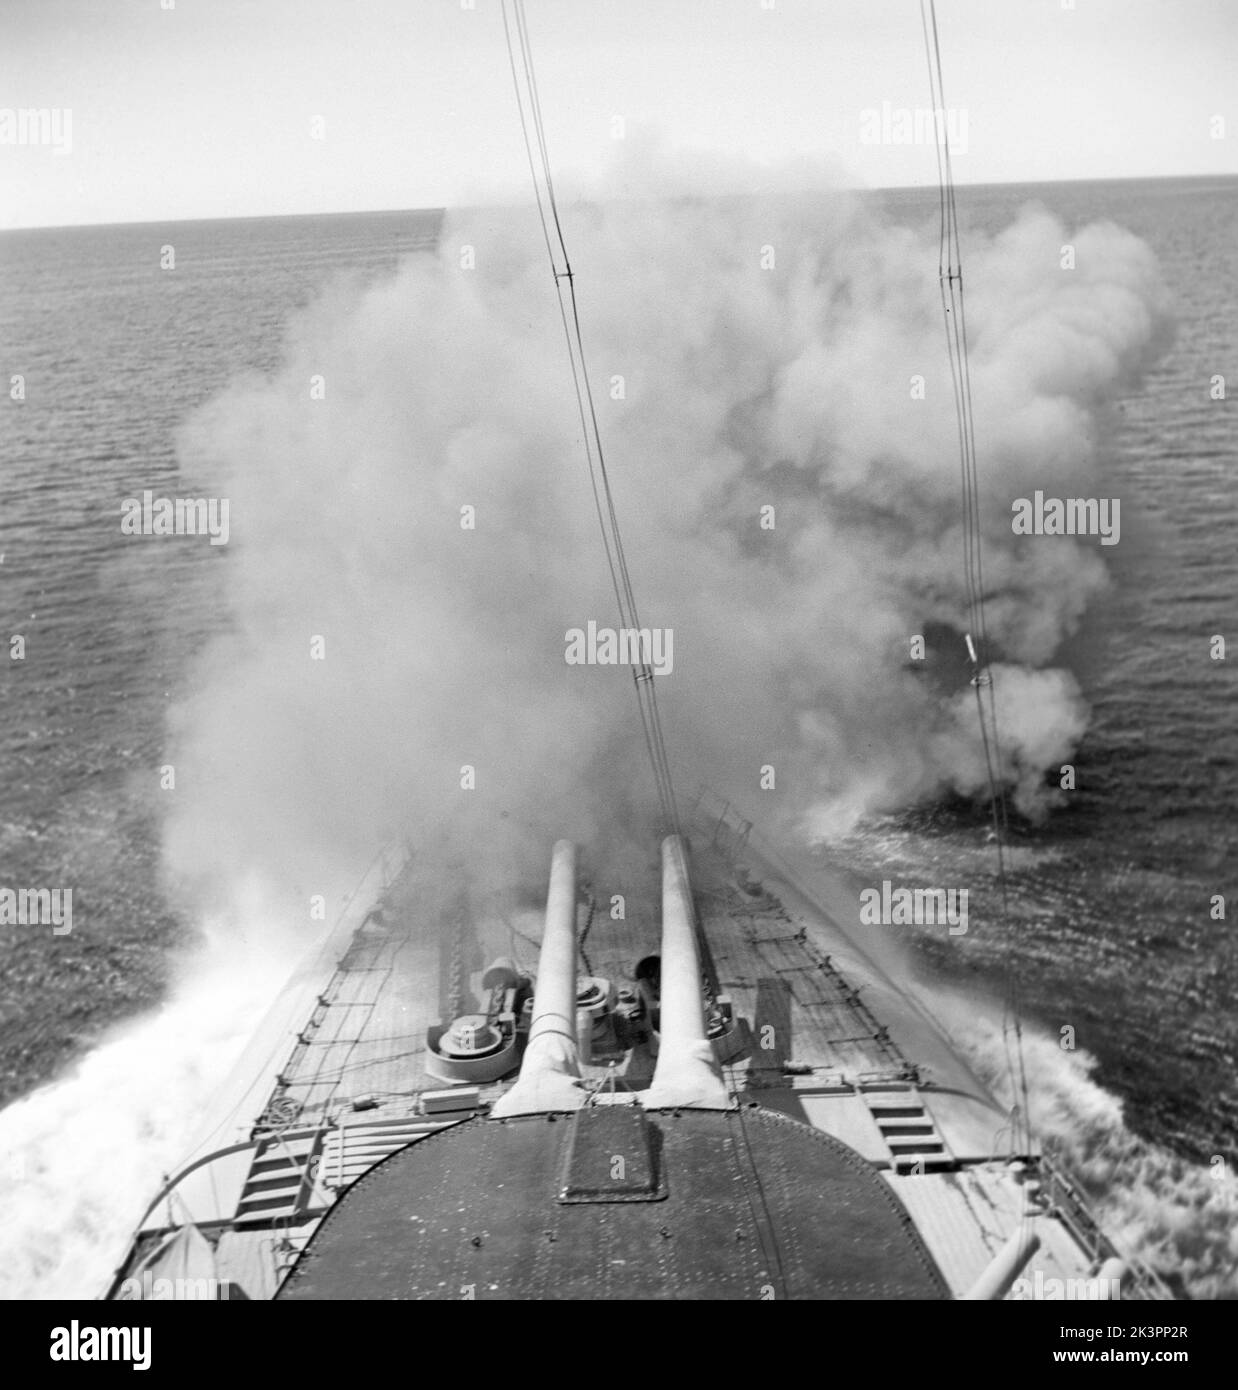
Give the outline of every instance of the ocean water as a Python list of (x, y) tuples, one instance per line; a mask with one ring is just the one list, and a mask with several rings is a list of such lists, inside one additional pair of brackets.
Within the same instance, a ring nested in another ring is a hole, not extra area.
[[(21, 926), (0, 926), (0, 1102), (21, 1094), (81, 1053), (109, 1024), (161, 999), (167, 986), (169, 953), (197, 930), (168, 911), (158, 886), (158, 769), (168, 707), (184, 690), (188, 661), (220, 623), (216, 570), (227, 547), (134, 540), (119, 533), (119, 501), (149, 487), (157, 495), (209, 495), (211, 487), (180, 472), (175, 451), (176, 429), (190, 412), (240, 375), (270, 371), (278, 362), (288, 316), (340, 276), (364, 280), (394, 268), (401, 256), (435, 241), (441, 214), (419, 212), (17, 231), (0, 234), (0, 329), (6, 376), (24, 375), (27, 401), (3, 412), (0, 602), (4, 633), (26, 637), (26, 660), (0, 663), (0, 883), (74, 886), (75, 930), (54, 940)], [(176, 266), (161, 270), (163, 248), (171, 246)]]
[[(159, 769), (168, 711), (184, 693), (191, 661), (222, 623), (223, 548), (128, 541), (117, 528), (118, 500), (148, 487), (165, 495), (208, 495), (209, 482), (185, 475), (176, 458), (176, 430), (191, 411), (239, 376), (275, 368), (288, 316), (340, 275), (365, 282), (436, 239), (439, 214), (417, 212), (0, 233), (0, 331), (6, 376), (25, 377), (26, 402), (4, 402), (0, 528), (0, 635), (26, 637), (25, 661), (0, 661), (0, 883), (74, 886), (75, 931), (67, 937), (0, 925), (0, 1103), (25, 1094), (88, 1052), (109, 1027), (165, 998), (177, 952), (198, 930), (164, 903), (158, 881)], [(1093, 710), (1078, 758), (1079, 789), (1045, 825), (1012, 824), (1011, 875), (1014, 932), (999, 945), (992, 934), (916, 942), (922, 967), (948, 987), (979, 980), (997, 991), (1013, 969), (1027, 1012), (1051, 1033), (1068, 1024), (1098, 1064), (1093, 1080), (1120, 1100), (1132, 1131), (1196, 1164), (1237, 1151), (1235, 950), (1230, 922), (1209, 918), (1214, 893), (1238, 910), (1233, 821), (1238, 801), (1238, 728), (1232, 715), (1231, 664), (1208, 660), (1210, 636), (1235, 637), (1238, 499), (1229, 476), (1238, 448), (1232, 405), (1209, 400), (1210, 377), (1229, 368), (1238, 292), (1238, 180), (1174, 180), (962, 190), (964, 257), (969, 229), (997, 230), (1029, 199), (1074, 224), (1110, 219), (1150, 243), (1177, 300), (1176, 344), (1123, 411), (1106, 467), (1123, 502), (1124, 544), (1115, 548), (1113, 595), (1093, 607), (1067, 653)], [(940, 803), (868, 822), (819, 853), (826, 862), (867, 879), (973, 884), (973, 916), (993, 911), (997, 891), (983, 808)], [(875, 194), (893, 219), (919, 224), (936, 217), (936, 191)], [(166, 246), (175, 254), (175, 272), (160, 269)]]
[[(1238, 181), (1209, 179), (1012, 186), (965, 190), (960, 199), (964, 261), (969, 226), (995, 232), (1024, 201), (1040, 202), (1070, 227), (1107, 219), (1139, 235), (1154, 249), (1174, 298), (1176, 341), (1137, 391), (1120, 402), (1121, 415), (1105, 464), (1110, 494), (1122, 498), (1123, 539), (1108, 558), (1115, 583), (1060, 656), (1079, 676), (1092, 711), (1089, 728), (1075, 759), (1077, 788), (1042, 827), (1013, 821), (1010, 855), (1011, 935), (919, 936), (920, 956), (946, 979), (986, 979), (997, 989), (1014, 970), (1023, 1008), (1056, 1035), (1064, 1025), (1099, 1062), (1098, 1081), (1124, 1101), (1127, 1123), (1137, 1132), (1199, 1162), (1224, 1155), (1232, 1172), (1238, 1140), (1238, 955), (1233, 908), (1238, 899), (1238, 721), (1234, 717), (1233, 634), (1238, 605), (1238, 429), (1233, 388), (1233, 324), (1238, 305)], [(939, 804), (869, 824), (822, 855), (873, 880), (970, 884), (975, 915), (998, 915), (995, 851), (986, 841), (988, 808)], [(885, 194), (892, 216), (913, 219), (924, 206), (922, 193)], [(1228, 402), (1209, 398), (1215, 374), (1229, 375)], [(1229, 661), (1211, 660), (1210, 639), (1226, 636)], [(1225, 896), (1227, 918), (1212, 920), (1212, 895)]]

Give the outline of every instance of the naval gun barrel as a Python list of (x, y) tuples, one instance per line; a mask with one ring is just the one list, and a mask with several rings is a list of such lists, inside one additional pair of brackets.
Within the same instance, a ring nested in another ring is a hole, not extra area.
[[(1029, 1221), (1024, 1220), (976, 1279), (968, 1290), (959, 1296), (960, 1301), (1001, 1301), (1032, 1256), (1040, 1246), (1040, 1236)], [(1025, 1211), (1025, 1217), (1031, 1214)]]
[(692, 1106), (707, 1108), (729, 1108), (731, 1103), (707, 1034), (702, 991), (702, 974), (685, 841), (679, 836), (668, 836), (662, 842), (662, 934), (661, 955), (659, 1052), (651, 1087), (640, 1096), (647, 1109)]
[(498, 1116), (576, 1109), (582, 1105), (586, 1095), (577, 1083), (580, 1073), (576, 1024), (577, 968), (576, 915), (576, 846), (566, 839), (555, 843), (552, 858), (544, 929), (535, 984), (531, 1025), (519, 1076), (514, 1086), (497, 1101), (491, 1113)]

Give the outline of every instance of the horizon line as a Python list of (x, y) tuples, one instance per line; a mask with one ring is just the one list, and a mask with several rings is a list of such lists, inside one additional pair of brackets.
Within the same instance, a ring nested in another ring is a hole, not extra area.
[[(434, 204), (417, 207), (405, 207), (271, 213), (253, 213), (224, 216), (146, 218), (129, 221), (89, 221), (0, 227), (0, 233), (152, 226), (168, 226), (201, 223), (284, 220), (301, 219), (441, 214), (453, 209), (483, 210), (523, 206), (523, 204), (501, 203)], [(1238, 171), (1221, 173), (1207, 172), (1180, 174), (1124, 175), (1101, 178), (1079, 177), (1056, 179), (978, 181), (955, 185), (956, 195), (967, 189), (1054, 187), (1075, 184), (1096, 184), (1238, 180)], [(935, 191), (938, 186), (935, 181), (927, 180), (922, 183), (866, 186), (850, 185), (801, 191), (827, 196), (842, 194), (866, 194)], [(704, 195), (715, 198), (760, 197), (760, 192)], [(801, 196), (795, 193), (781, 191), (763, 196), (778, 198)], [(699, 197), (703, 195), (685, 193), (681, 195), (664, 195), (656, 201), (665, 201), (676, 196)], [(607, 200), (577, 199), (575, 203), (594, 203)], [(636, 199), (611, 201), (641, 201)]]

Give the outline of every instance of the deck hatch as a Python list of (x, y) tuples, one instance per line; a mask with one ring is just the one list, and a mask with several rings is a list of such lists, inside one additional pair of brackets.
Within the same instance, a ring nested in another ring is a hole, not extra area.
[(574, 1113), (566, 1126), (556, 1201), (567, 1204), (659, 1201), (666, 1196), (659, 1160), (658, 1134), (639, 1105), (589, 1106)]

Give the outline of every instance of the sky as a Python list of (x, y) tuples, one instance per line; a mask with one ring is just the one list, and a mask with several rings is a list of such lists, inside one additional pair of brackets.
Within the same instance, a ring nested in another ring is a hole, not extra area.
[[(0, 0), (0, 227), (375, 210), (506, 201), (521, 194), (526, 171), (498, 0)], [(737, 158), (749, 168), (831, 167), (859, 187), (905, 186), (936, 181), (935, 153), (923, 138), (904, 140), (900, 114), (930, 107), (918, 0), (526, 0), (550, 153), (566, 188), (595, 186), (625, 142), (657, 141), (703, 169)], [(957, 183), (1238, 173), (1238, 2), (1208, 0), (938, 0), (938, 20)], [(22, 109), (48, 113), (23, 128)]]

